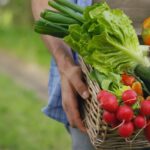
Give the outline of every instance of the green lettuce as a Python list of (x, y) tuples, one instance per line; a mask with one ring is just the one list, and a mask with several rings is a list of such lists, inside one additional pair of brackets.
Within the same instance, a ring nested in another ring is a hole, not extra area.
[(99, 71), (107, 74), (111, 71), (112, 72), (120, 73), (128, 68), (132, 69), (138, 64), (150, 65), (148, 59), (143, 55), (143, 51), (140, 48), (138, 39), (135, 31), (131, 23), (132, 23), (130, 19), (126, 16), (122, 10), (116, 9), (110, 9), (106, 3), (100, 3), (86, 8), (84, 15), (86, 19), (85, 23), (82, 26), (78, 25), (71, 25), (69, 29), (70, 34), (64, 38), (65, 42), (67, 43), (82, 56), (86, 63), (90, 64)]
[(104, 75), (106, 78), (101, 82), (101, 86), (103, 85), (107, 85), (107, 89), (113, 82), (115, 88), (117, 86), (118, 88), (122, 86), (120, 82), (120, 74), (126, 71), (130, 70), (130, 72), (139, 64), (146, 66), (150, 66), (150, 62), (143, 52), (143, 50), (140, 45), (135, 31), (132, 25), (132, 22), (126, 14), (122, 10), (116, 9), (112, 9), (105, 3), (99, 3), (85, 8), (84, 14), (85, 22), (81, 25), (78, 24), (70, 25), (69, 30), (69, 35), (64, 38), (64, 41), (70, 45), (72, 49), (78, 53), (84, 59), (85, 63), (89, 64), (100, 74)]

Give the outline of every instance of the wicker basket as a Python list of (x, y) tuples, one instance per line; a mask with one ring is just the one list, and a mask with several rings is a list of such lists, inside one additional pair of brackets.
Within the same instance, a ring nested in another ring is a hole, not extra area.
[(135, 133), (134, 134), (130, 139), (126, 140), (118, 135), (115, 129), (113, 132), (112, 129), (109, 127), (107, 125), (102, 119), (102, 116), (103, 110), (101, 109), (97, 100), (97, 93), (98, 93), (100, 89), (99, 85), (95, 82), (91, 81), (89, 78), (89, 73), (92, 71), (92, 67), (88, 65), (86, 65), (81, 57), (79, 57), (79, 62), (81, 66), (82, 70), (85, 75), (85, 78), (89, 87), (89, 92), (90, 90), (91, 95), (89, 99), (83, 102), (82, 107), (83, 118), (86, 128), (87, 126), (88, 131), (87, 131), (91, 141), (94, 146), (97, 150), (116, 150), (120, 149), (125, 150), (136, 149), (140, 149), (148, 147), (150, 148), (150, 144), (145, 138), (142, 130)]

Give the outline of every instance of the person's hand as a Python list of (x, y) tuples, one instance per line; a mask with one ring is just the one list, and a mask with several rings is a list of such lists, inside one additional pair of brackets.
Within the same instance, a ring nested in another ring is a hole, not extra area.
[(79, 107), (80, 103), (78, 99), (77, 98), (79, 94), (83, 99), (87, 99), (89, 96), (89, 94), (87, 86), (83, 81), (82, 78), (82, 72), (80, 67), (75, 65), (65, 69), (66, 70), (61, 73), (61, 79), (62, 97), (62, 103), (64, 111), (65, 111), (71, 127), (75, 127), (82, 131), (83, 132), (87, 131), (86, 130), (81, 119), (79, 111)]
[[(84, 99), (86, 99), (89, 95), (87, 87), (82, 80), (82, 74), (81, 69), (80, 67), (75, 65), (72, 57), (72, 53), (70, 48), (67, 44), (66, 45), (62, 39), (56, 38), (52, 36), (46, 35), (42, 35), (42, 39), (43, 39), (48, 49), (55, 59), (61, 76), (62, 96), (62, 102), (65, 113), (66, 112), (69, 122), (72, 127), (76, 127), (80, 129), (81, 131), (85, 131), (85, 127), (84, 127), (79, 113), (78, 102), (77, 96), (79, 95)], [(32, 8), (34, 17), (36, 20), (40, 17), (40, 13), (43, 9), (47, 8), (47, 0), (32, 0)]]

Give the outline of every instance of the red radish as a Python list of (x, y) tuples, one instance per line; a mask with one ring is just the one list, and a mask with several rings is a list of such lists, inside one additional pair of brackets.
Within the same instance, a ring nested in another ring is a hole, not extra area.
[(142, 115), (149, 116), (150, 116), (150, 100), (145, 100), (141, 102), (141, 110), (140, 110)]
[(146, 119), (144, 118), (145, 117), (140, 115), (138, 116), (134, 119), (134, 123), (135, 127), (140, 129), (144, 127), (146, 124)]
[(132, 135), (134, 131), (134, 127), (132, 122), (127, 122), (129, 123), (124, 123), (123, 125), (118, 128), (118, 132), (120, 136), (126, 138)]
[(116, 117), (114, 113), (111, 113), (107, 111), (104, 111), (103, 116), (103, 120), (110, 125), (116, 122)]
[(147, 96), (146, 100), (150, 100), (150, 96)]
[(149, 121), (145, 129), (144, 130), (144, 134), (148, 141), (150, 142), (150, 121)]
[(131, 86), (135, 80), (135, 78), (133, 76), (129, 75), (128, 76), (125, 72), (123, 75), (122, 73), (122, 83), (125, 85)]
[(124, 123), (125, 122), (121, 122), (117, 119), (116, 114), (117, 113), (113, 113), (115, 114), (115, 121), (111, 124), (112, 130), (117, 129), (120, 125)]
[(110, 112), (116, 112), (118, 108), (118, 102), (116, 96), (113, 95), (113, 94), (109, 94), (104, 96), (101, 98), (101, 107), (106, 110)]
[(125, 104), (130, 105), (134, 104), (135, 103), (137, 99), (137, 95), (135, 91), (131, 90), (127, 90), (123, 92), (122, 96), (122, 100), (123, 100)]
[(120, 106), (117, 112), (117, 119), (121, 121), (125, 121), (128, 122), (132, 119), (134, 114), (132, 109), (128, 106), (126, 105), (122, 105), (124, 106)]
[(100, 102), (101, 100), (101, 98), (105, 96), (112, 94), (111, 93), (105, 90), (102, 90), (97, 94), (97, 98)]
[(117, 118), (116, 121), (113, 123), (111, 125), (112, 128), (115, 128), (121, 124), (119, 120), (118, 122)]

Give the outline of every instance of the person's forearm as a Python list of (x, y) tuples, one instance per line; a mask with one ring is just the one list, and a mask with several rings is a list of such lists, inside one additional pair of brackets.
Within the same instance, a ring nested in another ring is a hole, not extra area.
[(69, 47), (60, 39), (45, 35), (43, 36), (42, 37), (45, 43), (49, 50), (52, 54), (56, 60), (56, 62), (58, 66), (58, 67), (61, 72), (64, 71), (64, 68), (74, 65), (74, 60), (73, 62), (71, 51)]
[[(50, 36), (46, 35), (42, 35), (42, 39), (43, 39), (47, 47), (50, 52), (54, 57), (58, 66), (60, 71), (63, 71), (63, 69), (70, 66), (74, 64), (73, 60), (71, 56), (71, 52), (69, 47), (64, 43), (62, 39), (57, 38)], [(35, 20), (39, 19), (41, 11), (42, 11), (46, 8), (48, 7), (48, 0), (32, 0), (32, 9), (33, 15), (35, 19)]]

